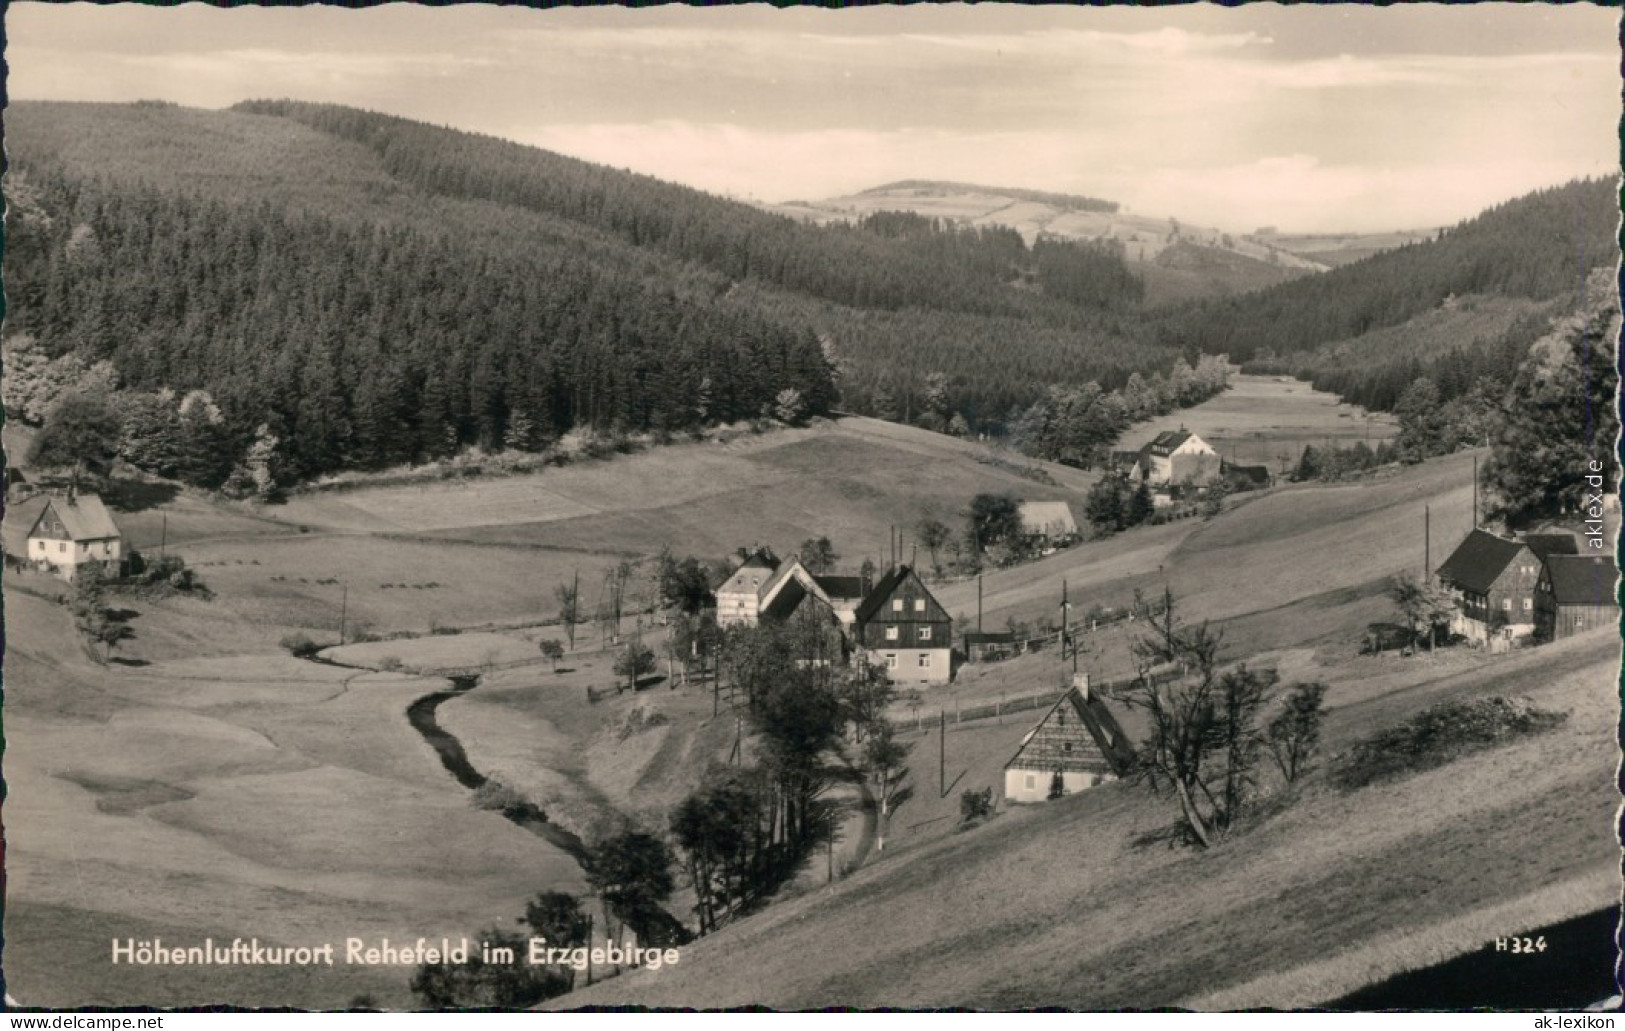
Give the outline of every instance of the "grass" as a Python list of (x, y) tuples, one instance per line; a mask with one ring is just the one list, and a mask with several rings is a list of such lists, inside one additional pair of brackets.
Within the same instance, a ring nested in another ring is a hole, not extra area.
[(1273, 472), (1279, 472), (1284, 454), (1294, 466), (1306, 443), (1319, 447), (1325, 440), (1344, 447), (1369, 438), (1372, 444), (1393, 436), (1398, 429), (1391, 415), (1365, 412), (1359, 407), (1340, 403), (1335, 396), (1313, 390), (1310, 385), (1285, 377), (1233, 375), (1230, 389), (1197, 406), (1137, 425), (1123, 435), (1116, 447), (1124, 450), (1137, 448), (1162, 432), (1185, 426), (1222, 453), (1225, 459), (1241, 464), (1268, 464)]
[[(1312, 1005), (1425, 956), (1445, 956), (1481, 947), (1478, 929), (1491, 915), (1511, 926), (1532, 926), (1600, 906), (1617, 894), (1617, 854), (1609, 827), (1615, 806), (1608, 684), (1617, 670), (1617, 646), (1610, 635), (1592, 635), (1503, 662), (1502, 675), (1523, 681), (1539, 704), (1574, 714), (1559, 729), (1349, 798), (1312, 776), (1291, 808), (1209, 854), (1131, 844), (1171, 818), (1171, 809), (1128, 784), (1109, 785), (1059, 802), (1007, 811), (980, 828), (892, 850), (828, 892), (790, 901), (685, 949), (683, 966), (657, 975), (634, 975), (559, 1000), (563, 1004), (874, 1006), (1068, 1007), (1091, 1009), (1191, 1004), (1220, 997), (1231, 1006)], [(1467, 689), (1448, 677), (1416, 683), (1388, 702), (1411, 712), (1440, 692)], [(1371, 699), (1340, 710), (1327, 736), (1340, 740), (1373, 711)], [(1327, 948), (1361, 954), (1363, 965), (1326, 977)], [(1509, 848), (1506, 835), (1541, 845)]]
[(240, 937), (294, 944), (341, 942), (348, 936), (458, 936), (516, 915), (541, 886), (581, 890), (580, 874), (569, 857), (496, 815), (476, 811), (401, 715), (408, 702), (440, 684), (325, 667), (265, 654), (164, 661), (137, 670), (107, 670), (76, 656), (65, 610), (7, 591), (7, 807), (8, 852), (7, 979), (11, 995), (30, 1005), (202, 1005), (220, 1001), (337, 1008), (364, 990), (391, 1006), (410, 1006), (405, 972), (334, 968), (286, 975), (276, 995), (261, 974), (228, 967), (150, 974), (109, 965), (109, 939), (160, 933), (171, 943)]

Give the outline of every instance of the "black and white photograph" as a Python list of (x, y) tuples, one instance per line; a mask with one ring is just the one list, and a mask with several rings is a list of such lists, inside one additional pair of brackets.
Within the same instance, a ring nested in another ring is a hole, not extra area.
[(1621, 872), (1618, 384), (1621, 12), (1599, 4), (625, 6), (21, 3), (5, 8), (4, 169), (3, 982), (7, 1010), (270, 1008), (315, 1011), (581, 1010), (1616, 1011)]

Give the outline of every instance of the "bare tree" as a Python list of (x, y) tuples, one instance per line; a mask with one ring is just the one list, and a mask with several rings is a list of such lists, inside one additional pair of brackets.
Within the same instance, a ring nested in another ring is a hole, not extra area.
[(1181, 825), (1191, 840), (1207, 849), (1234, 825), (1254, 788), (1263, 741), (1257, 722), (1273, 683), (1273, 675), (1240, 667), (1221, 674), (1218, 659), (1222, 635), (1211, 631), (1206, 622), (1193, 628), (1178, 623), (1172, 592), (1165, 590), (1161, 605), (1149, 612), (1150, 634), (1133, 647), (1140, 666), (1139, 680), (1122, 695), (1124, 702), (1147, 713), (1149, 725), (1133, 776), (1157, 793), (1172, 792), (1180, 805)]
[(575, 626), (579, 622), (580, 610), (579, 584), (573, 580), (570, 584), (559, 584), (554, 591), (559, 604), (559, 619), (564, 625), (571, 650), (575, 648)]

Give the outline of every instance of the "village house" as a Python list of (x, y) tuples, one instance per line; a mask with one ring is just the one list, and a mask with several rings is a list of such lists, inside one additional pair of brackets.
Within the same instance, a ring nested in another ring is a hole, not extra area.
[(1619, 620), (1616, 589), (1617, 571), (1613, 560), (1599, 555), (1552, 554), (1547, 557), (1535, 590), (1535, 633), (1537, 641), (1559, 640), (1600, 627), (1616, 627)]
[(855, 613), (856, 642), (869, 661), (884, 666), (891, 681), (905, 683), (946, 683), (952, 679), (952, 619), (930, 593), (912, 568), (903, 564), (892, 569), (875, 584)]
[(53, 571), (64, 579), (73, 580), (81, 568), (95, 564), (114, 577), (119, 574), (122, 560), (122, 543), (120, 531), (100, 498), (93, 494), (78, 494), (71, 488), (63, 495), (51, 497), (27, 534), (27, 557), (37, 568)]
[(1050, 798), (1057, 786), (1061, 794), (1075, 793), (1127, 775), (1134, 763), (1134, 748), (1105, 704), (1090, 694), (1086, 675), (1076, 675), (1073, 688), (1061, 697), (1026, 736), (1004, 769), (1004, 797), (1008, 803), (1042, 802)]
[(1078, 526), (1068, 503), (1061, 501), (1022, 501), (1019, 510), (1023, 533), (1040, 538), (1046, 543), (1063, 543), (1076, 538), (1079, 532)]
[(780, 563), (764, 550), (759, 550), (747, 557), (743, 562), (715, 592), (717, 607), (717, 624), (722, 627), (737, 626), (754, 626), (758, 623), (765, 586), (778, 569)]
[(852, 634), (855, 629), (857, 610), (865, 595), (865, 582), (859, 575), (815, 574), (808, 570), (797, 555), (782, 564), (761, 588), (760, 610), (765, 613), (771, 609), (783, 613), (793, 611), (804, 597), (812, 597), (834, 614), (844, 633)]
[(1178, 430), (1160, 433), (1140, 450), (1139, 466), (1146, 481), (1154, 486), (1185, 484), (1200, 486), (1216, 481), (1221, 473), (1222, 459), (1218, 452), (1195, 434), (1182, 427)]
[(1499, 651), (1510, 646), (1513, 641), (1534, 632), (1536, 587), (1547, 559), (1555, 555), (1574, 555), (1577, 549), (1574, 538), (1568, 534), (1529, 534), (1520, 539), (1508, 539), (1475, 527), (1437, 570), (1438, 581), (1455, 594), (1457, 609), (1449, 628), (1475, 644)]

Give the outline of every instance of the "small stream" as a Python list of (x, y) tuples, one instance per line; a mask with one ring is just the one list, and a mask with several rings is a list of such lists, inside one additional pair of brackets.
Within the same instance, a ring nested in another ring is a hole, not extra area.
[[(435, 751), (447, 771), (465, 788), (475, 791), (490, 780), (474, 768), (459, 740), (438, 724), (437, 710), (442, 703), (474, 689), (480, 683), (477, 674), (450, 677), (452, 685), (450, 689), (433, 692), (417, 699), (408, 706), (406, 713), (409, 722)], [(578, 836), (548, 820), (544, 813), (533, 808), (531, 812), (501, 812), (503, 816), (519, 827), (542, 838), (568, 854), (580, 864), (586, 858), (586, 848)]]

